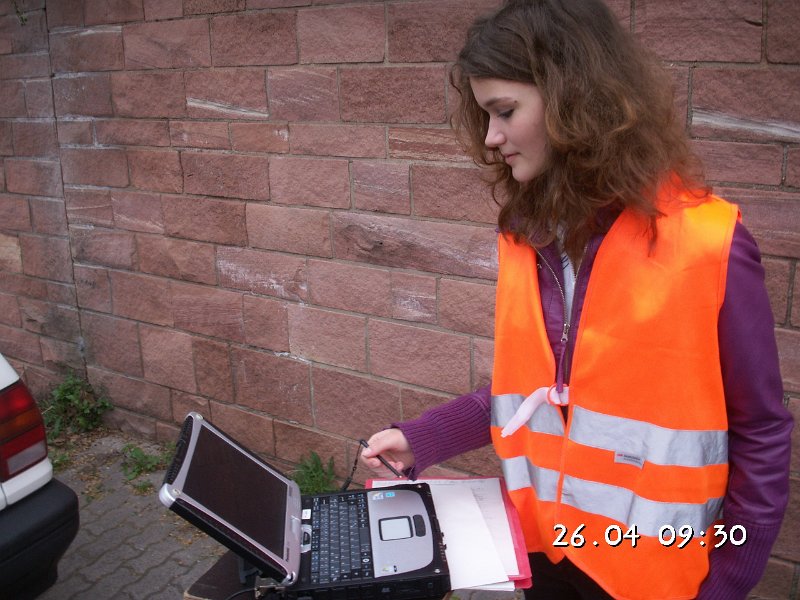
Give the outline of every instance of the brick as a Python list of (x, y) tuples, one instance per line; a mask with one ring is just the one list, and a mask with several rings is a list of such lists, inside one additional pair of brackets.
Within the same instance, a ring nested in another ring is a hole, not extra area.
[(306, 276), (305, 258), (296, 257), (267, 252), (238, 248), (222, 247), (217, 250), (217, 265), (220, 285), (289, 300), (306, 301), (308, 294), (308, 287)]
[(186, 19), (158, 22), (150, 22), (127, 25), (122, 29), (125, 47), (124, 56), (126, 70), (188, 68), (207, 67), (211, 66), (209, 22), (203, 19)]
[(312, 425), (312, 418), (310, 377), (308, 364), (291, 358), (278, 357), (271, 354), (234, 348), (231, 350), (237, 403), (278, 418), (288, 419), (303, 424)]
[(417, 389), (403, 387), (401, 391), (402, 416), (401, 420), (405, 421), (415, 419), (421, 416), (425, 411), (439, 406), (452, 399), (452, 395), (425, 391)]
[(212, 31), (211, 46), (215, 66), (276, 65), (296, 63), (298, 54), (295, 16), (293, 12), (258, 12), (246, 14), (216, 17), (212, 19), (211, 26)]
[(407, 164), (382, 161), (370, 162), (359, 161), (351, 163), (353, 204), (360, 210), (408, 215), (411, 211), (409, 173), (409, 168)]
[(247, 235), (245, 223), (245, 206), (244, 202), (197, 197), (173, 196), (163, 196), (164, 229), (168, 235), (202, 241), (243, 246), (247, 243)]
[(794, 187), (800, 187), (800, 148), (790, 148), (788, 151), (787, 162), (786, 185)]
[(104, 417), (104, 424), (119, 431), (147, 439), (151, 439), (155, 438), (157, 429), (164, 427), (163, 423), (159, 423), (153, 418), (134, 413), (118, 406), (114, 410), (108, 413)]
[(752, 597), (759, 598), (790, 598), (794, 573), (795, 565), (787, 562), (776, 559), (770, 559), (767, 563), (764, 573), (759, 583), (752, 591)]
[(389, 153), (389, 158), (398, 159), (445, 161), (456, 161), (465, 162), (469, 160), (459, 144), (454, 134), (450, 128), (402, 128), (390, 127), (388, 135)]
[(488, 223), (496, 223), (498, 208), (492, 198), (490, 189), (483, 177), (483, 172), (474, 168), (444, 167), (421, 165), (413, 165), (411, 171), (411, 188), (414, 201), (414, 214), (419, 216), (439, 218), (457, 221), (470, 221)]
[(105, 227), (113, 227), (114, 223), (110, 192), (106, 190), (101, 190), (82, 188), (69, 188), (64, 191), (67, 218), (70, 225), (95, 225)]
[[(119, 119), (99, 119), (94, 122), (98, 143), (106, 145), (163, 146), (170, 146), (168, 123), (164, 121), (160, 121), (140, 119), (133, 120)], [(63, 124), (59, 123), (59, 128)]]
[(23, 272), (27, 275), (65, 282), (73, 282), (71, 259), (68, 240), (62, 238), (46, 237), (30, 235), (19, 235), (19, 246), (23, 259)]
[(47, 292), (45, 297), (49, 302), (77, 307), (77, 298), (73, 282), (60, 282), (46, 281), (45, 284)]
[(130, 171), (131, 186), (139, 189), (152, 191), (178, 193), (183, 191), (183, 173), (179, 152), (168, 150), (132, 150), (128, 149), (127, 154)]
[(292, 355), (327, 364), (357, 370), (364, 371), (367, 365), (366, 350), (366, 318), (295, 305), (289, 305), (289, 339), (290, 351)]
[[(400, 421), (401, 416), (400, 391), (397, 385), (314, 366), (312, 372), (315, 424), (321, 430), (339, 434), (353, 439), (366, 438), (373, 432), (381, 430), (389, 423)], [(358, 415), (357, 420), (352, 417)]]
[[(170, 402), (172, 410), (172, 420), (177, 423), (182, 424), (186, 416), (190, 412), (197, 412), (207, 418), (210, 416), (210, 404), (208, 399), (196, 395), (172, 389), (170, 391)], [(176, 428), (166, 439), (172, 442), (177, 439), (180, 429)]]
[(273, 8), (293, 7), (300, 6), (309, 6), (312, 4), (312, 0), (248, 0), (248, 8), (254, 9)]
[(15, 295), (0, 293), (0, 323), (7, 325), (13, 328), (22, 328), (20, 309)]
[(94, 388), (105, 393), (116, 408), (122, 408), (167, 421), (171, 419), (170, 394), (169, 390), (161, 386), (117, 374), (89, 366), (87, 370), (88, 379)]
[(188, 193), (246, 199), (261, 200), (269, 200), (269, 162), (267, 158), (258, 156), (187, 152), (181, 152), (181, 162), (183, 170), (184, 191)]
[(48, 27), (52, 30), (61, 27), (78, 27), (83, 26), (83, 2), (59, 2), (53, 3), (47, 7), (46, 14)]
[(164, 221), (162, 213), (161, 200), (159, 194), (121, 191), (114, 190), (110, 194), (114, 223), (116, 228), (142, 232), (159, 233), (164, 232)]
[(767, 32), (766, 55), (769, 62), (780, 63), (800, 63), (800, 51), (796, 42), (796, 25), (800, 20), (800, 6), (795, 2), (784, 2), (777, 0), (770, 0), (766, 1), (767, 9)]
[(391, 293), (391, 275), (388, 271), (345, 263), (315, 260), (308, 260), (308, 299), (312, 304), (331, 308), (387, 317), (392, 315)]
[(277, 352), (289, 352), (289, 327), (287, 305), (283, 302), (276, 300), (251, 296), (244, 296), (243, 306), (244, 316), (244, 329), (245, 341), (248, 345), (255, 346)]
[(319, 63), (382, 62), (384, 58), (384, 49), (386, 44), (384, 14), (384, 7), (380, 5), (370, 6), (361, 4), (357, 6), (314, 9), (299, 11), (297, 21), (297, 31), (301, 63)]
[(491, 340), (487, 340), (475, 338), (473, 341), (473, 360), (472, 389), (491, 384), (492, 376), (494, 352), (494, 342)]
[(792, 330), (779, 329), (776, 329), (776, 338), (780, 357), (781, 371), (785, 388), (792, 390), (800, 389), (800, 332)]
[(392, 317), (402, 320), (429, 323), (437, 323), (437, 302), (436, 281), (433, 277), (395, 272), (392, 276), (391, 286), (392, 306)]
[(139, 269), (143, 272), (197, 283), (216, 284), (215, 256), (213, 245), (188, 241), (172, 239), (159, 236), (137, 236), (136, 240), (139, 263)]
[(773, 556), (794, 562), (800, 562), (800, 548), (798, 548), (797, 540), (800, 533), (800, 478), (794, 477), (790, 477), (790, 483), (789, 504), (785, 514), (780, 533), (771, 552)]
[(34, 122), (18, 121), (13, 124), (13, 137), (15, 156), (48, 157), (57, 156), (59, 149), (54, 122)]
[(151, 382), (192, 393), (196, 392), (192, 343), (192, 337), (183, 333), (147, 326), (140, 326), (140, 335), (143, 367), (145, 379)]
[(370, 360), (370, 370), (372, 374), (406, 383), (428, 387), (432, 389), (454, 393), (466, 393), (470, 386), (470, 347), (468, 338), (411, 326), (371, 320), (369, 326), (368, 339)]
[(340, 437), (323, 433), (290, 423), (274, 420), (275, 434), (275, 450), (278, 460), (283, 460), (289, 463), (285, 469), (291, 473), (291, 466), (309, 458), (311, 451), (316, 452), (327, 465), (329, 458), (334, 458), (334, 472), (341, 480), (349, 473), (350, 467), (355, 456), (354, 451), (348, 452), (348, 443)]
[(644, 0), (636, 5), (636, 33), (641, 41), (664, 60), (675, 61), (704, 61), (759, 62), (761, 57), (762, 17), (762, 8), (760, 4), (746, 0), (711, 0), (701, 5), (690, 0), (678, 0), (666, 3), (655, 0)]
[(782, 176), (783, 148), (777, 145), (743, 143), (703, 140), (696, 140), (693, 144), (694, 149), (702, 159), (706, 170), (706, 178), (712, 181), (724, 181), (728, 182), (773, 185), (780, 185)]
[(110, 74), (90, 74), (66, 77), (54, 77), (53, 82), (53, 92), (56, 114), (61, 117), (70, 116), (81, 116), (108, 117), (113, 116), (114, 110), (112, 105), (111, 82)]
[(19, 298), (19, 308), (23, 324), (23, 328), (37, 334), (67, 341), (77, 341), (80, 336), (80, 325), (78, 311), (73, 308), (28, 298)]
[(214, 149), (230, 149), (230, 143), (227, 122), (171, 121), (169, 127), (172, 146)]
[[(22, 117), (26, 116), (24, 88), (23, 83), (14, 81), (8, 82), (4, 81), (2, 86), (0, 86), (0, 118), (9, 118)], [(2, 66), (2, 60), (0, 60), (0, 66)]]
[(17, 79), (24, 79), (38, 77), (47, 77), (50, 69), (49, 58), (47, 54), (43, 53), (35, 54), (22, 54), (0, 55), (0, 80)]
[(54, 117), (55, 113), (51, 80), (49, 78), (40, 80), (29, 80), (25, 82), (25, 97), (28, 118), (39, 118)]
[(9, 121), (0, 121), (0, 156), (14, 156), (13, 137), (13, 123)]
[(240, 407), (230, 406), (216, 402), (210, 403), (213, 422), (253, 452), (269, 455), (274, 455), (275, 449), (275, 438), (272, 418), (241, 409)]
[(86, 341), (86, 355), (88, 365), (97, 366), (121, 373), (141, 377), (143, 373), (141, 363), (139, 338), (136, 324), (126, 320), (103, 315), (88, 313), (82, 313), (82, 326), (84, 337)]
[(7, 194), (0, 194), (0, 220), (4, 231), (12, 230), (27, 231), (31, 231), (32, 228), (29, 203), (27, 199), (23, 197)]
[(65, 236), (69, 233), (65, 216), (65, 205), (62, 199), (32, 198), (30, 200), (31, 213), (33, 222), (33, 231), (40, 234), (59, 236)]
[(388, 49), (390, 62), (454, 62), (464, 42), (467, 30), (476, 17), (498, 6), (496, 0), (427, 0), (422, 2), (389, 4), (388, 13)]
[(743, 222), (754, 235), (761, 249), (762, 253), (796, 258), (800, 256), (800, 231), (797, 216), (797, 207), (800, 200), (800, 194), (795, 194), (776, 191), (729, 188), (717, 188), (715, 193), (738, 205), (743, 215)]
[[(17, 236), (5, 235), (0, 232), (0, 266), (4, 270), (3, 276), (0, 280), (0, 290), (15, 295), (44, 299), (48, 298), (47, 282), (33, 277), (29, 277), (22, 274), (19, 241)], [(14, 253), (19, 261), (19, 269), (11, 269), (8, 264), (3, 264), (2, 259), (6, 252)]]
[(269, 68), (267, 76), (269, 91), (269, 105), (272, 118), (289, 121), (339, 121), (340, 116), (339, 109), (338, 82), (336, 69), (332, 67), (288, 67), (286, 68)]
[(189, 71), (185, 73), (187, 114), (192, 118), (256, 119), (266, 119), (270, 117), (267, 104), (266, 73), (265, 69), (250, 68), (246, 69), (222, 69)]
[(439, 303), (440, 325), (451, 330), (491, 337), (494, 329), (494, 316), (495, 286), (442, 278), (439, 285)]
[(57, 137), (59, 144), (68, 145), (88, 145), (93, 143), (92, 125), (92, 121), (61, 121), (57, 123)]
[(180, 329), (233, 341), (240, 342), (244, 340), (243, 327), (242, 295), (238, 293), (195, 285), (179, 283), (172, 283), (172, 301), (175, 327)]
[(385, 128), (377, 126), (359, 126), (316, 124), (291, 124), (290, 129), (291, 135), (290, 142), (292, 154), (306, 154), (322, 156), (340, 156), (360, 158), (383, 158), (387, 155), (386, 148)]
[(55, 32), (50, 35), (50, 53), (53, 73), (111, 71), (124, 69), (123, 41), (122, 32), (119, 27), (92, 29), (85, 28), (66, 32)]
[(0, 347), (4, 356), (8, 358), (15, 358), (28, 363), (38, 364), (42, 364), (43, 359), (38, 335), (20, 329), (8, 327), (5, 325), (0, 325)]
[(270, 185), (273, 201), (277, 203), (336, 208), (350, 208), (350, 193), (348, 161), (339, 159), (311, 159), (288, 157), (274, 157), (270, 163)]
[(245, 152), (289, 153), (289, 130), (287, 125), (268, 123), (229, 123), (231, 144), (232, 150)]
[[(340, 89), (341, 117), (343, 121), (401, 123), (445, 123), (445, 87), (446, 75), (444, 66), (398, 67), (340, 67)], [(413, 96), (407, 92), (411, 89), (415, 90)]]
[(800, 103), (800, 72), (778, 70), (705, 68), (696, 68), (693, 77), (692, 110), (692, 133), (698, 136), (735, 138), (740, 141), (749, 140), (784, 140), (795, 142), (798, 138), (795, 107)]
[[(793, 427), (791, 439), (792, 443), (792, 447), (790, 465), (790, 471), (797, 472), (800, 468), (800, 431), (796, 426)], [(787, 407), (796, 424), (800, 419), (800, 399), (789, 397)]]
[(246, 4), (245, 0), (185, 0), (184, 5), (184, 10), (186, 15), (225, 12), (241, 11), (245, 9)]
[(26, 20), (23, 25), (16, 16), (9, 17), (12, 24), (11, 33), (12, 48), (14, 53), (19, 54), (30, 53), (48, 50), (48, 37), (47, 26), (44, 12), (40, 10), (34, 12), (35, 7), (28, 6), (25, 15)]
[(81, 226), (71, 227), (71, 242), (73, 259), (78, 262), (124, 269), (132, 269), (134, 265), (135, 249), (133, 234), (126, 232)]
[(334, 244), (334, 258), (401, 268), (409, 268), (438, 273), (488, 279), (496, 278), (496, 236), (494, 228), (413, 220), (391, 217), (338, 213), (333, 216)]
[(221, 343), (194, 337), (193, 342), (194, 369), (198, 393), (223, 401), (228, 402), (233, 401), (233, 384), (228, 345)]
[(788, 310), (790, 294), (791, 268), (789, 261), (782, 259), (762, 258), (762, 263), (765, 270), (765, 280), (774, 319), (777, 324), (789, 323), (788, 318)]
[(129, 182), (127, 157), (125, 151), (120, 149), (66, 148), (61, 150), (61, 161), (64, 183), (116, 187), (126, 187)]
[(164, 20), (166, 19), (179, 18), (183, 16), (183, 0), (144, 0), (143, 5), (145, 16), (145, 20), (150, 21)]
[(163, 279), (140, 274), (111, 271), (110, 276), (114, 314), (134, 320), (160, 325), (171, 326), (173, 322), (170, 288), (169, 282)]
[(76, 343), (44, 337), (40, 337), (40, 343), (42, 354), (42, 363), (45, 368), (55, 370), (65, 374), (68, 372), (82, 372), (84, 368), (84, 360), (81, 352)]
[(112, 74), (111, 79), (112, 100), (115, 116), (128, 117), (176, 118), (186, 116), (186, 96), (182, 72), (124, 72)]
[(74, 269), (77, 298), (79, 307), (91, 310), (110, 313), (112, 309), (111, 287), (108, 270), (104, 269), (75, 265)]
[(6, 190), (15, 193), (39, 196), (58, 197), (62, 195), (61, 166), (59, 162), (29, 159), (13, 159), (9, 158), (4, 161), (6, 182)]
[(84, 6), (85, 24), (88, 25), (117, 23), (133, 21), (140, 21), (144, 19), (144, 12), (142, 0), (83, 0)]
[(247, 233), (249, 246), (306, 255), (330, 257), (332, 253), (330, 233), (330, 216), (328, 211), (303, 209), (270, 205), (248, 204), (246, 213), (247, 219)]

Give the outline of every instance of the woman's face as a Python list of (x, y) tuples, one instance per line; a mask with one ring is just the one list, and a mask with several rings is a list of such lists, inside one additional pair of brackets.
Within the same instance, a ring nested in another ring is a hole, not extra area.
[(470, 83), (473, 94), (478, 104), (489, 115), (489, 121), (485, 144), (488, 148), (499, 151), (505, 162), (511, 167), (513, 179), (521, 183), (528, 182), (542, 172), (547, 156), (548, 146), (544, 119), (545, 109), (543, 98), (535, 85), (528, 83), (492, 78), (471, 78)]

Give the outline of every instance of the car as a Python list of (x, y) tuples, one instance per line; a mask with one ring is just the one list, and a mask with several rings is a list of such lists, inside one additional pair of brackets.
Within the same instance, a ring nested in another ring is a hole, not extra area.
[(58, 562), (74, 539), (79, 527), (79, 508), (77, 496), (73, 490), (53, 477), (53, 467), (48, 455), (46, 433), (41, 411), (24, 382), (4, 357), (0, 353), (0, 600), (29, 600), (39, 595), (56, 581)]

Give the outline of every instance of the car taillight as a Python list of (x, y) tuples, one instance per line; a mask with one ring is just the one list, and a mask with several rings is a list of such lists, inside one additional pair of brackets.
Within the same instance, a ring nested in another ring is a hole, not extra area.
[(5, 481), (47, 457), (46, 432), (41, 414), (33, 398), (22, 381), (20, 380), (0, 392), (0, 481)]

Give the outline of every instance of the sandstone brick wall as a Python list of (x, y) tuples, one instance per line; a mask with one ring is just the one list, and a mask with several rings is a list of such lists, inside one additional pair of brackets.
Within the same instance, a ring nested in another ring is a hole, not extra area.
[[(310, 449), (334, 456), (339, 473), (347, 471), (359, 439), (394, 419), (406, 418), (488, 381), (492, 359), (495, 209), (476, 169), (464, 158), (445, 121), (455, 99), (446, 75), (469, 21), (497, 0), (0, 0), (0, 348), (41, 396), (71, 368), (83, 373), (115, 403), (112, 425), (169, 440), (187, 410), (202, 411), (258, 451), (290, 464)], [(608, 0), (618, 17), (663, 58), (676, 82), (678, 105), (718, 193), (739, 204), (763, 251), (789, 408), (800, 417), (800, 300), (796, 298), (800, 237), (800, 2), (780, 0)], [(793, 494), (787, 520), (759, 592), (761, 598), (799, 598), (800, 452), (793, 450)], [(491, 472), (497, 467), (488, 450), (455, 459), (439, 472)]]

